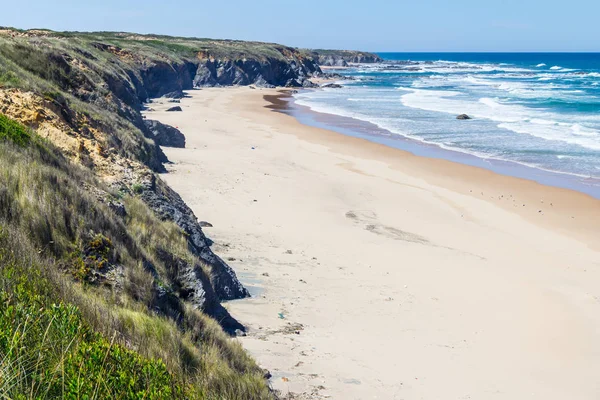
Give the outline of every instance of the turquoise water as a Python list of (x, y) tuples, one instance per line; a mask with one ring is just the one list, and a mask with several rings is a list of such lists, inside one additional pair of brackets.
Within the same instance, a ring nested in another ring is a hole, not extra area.
[[(499, 160), (594, 181), (600, 177), (600, 54), (594, 53), (545, 54), (457, 53), (382, 53), (385, 63), (376, 65), (362, 65), (354, 68), (335, 71), (357, 79), (343, 82), (344, 88), (301, 92), (296, 95), (296, 103), (308, 107), (318, 112), (347, 117), (370, 123), (388, 134), (434, 145), (438, 147), (472, 155), (485, 160)], [(456, 116), (464, 113), (474, 118), (467, 121), (456, 120)]]

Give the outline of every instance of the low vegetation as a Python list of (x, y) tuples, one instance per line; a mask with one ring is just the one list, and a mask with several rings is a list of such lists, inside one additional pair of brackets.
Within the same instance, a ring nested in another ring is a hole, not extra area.
[[(237, 342), (224, 333), (218, 323), (197, 309), (178, 300), (172, 268), (158, 256), (158, 248), (169, 248), (175, 255), (200, 264), (187, 248), (185, 236), (174, 223), (159, 220), (135, 194), (116, 193), (107, 188), (85, 167), (73, 164), (53, 145), (14, 121), (0, 114), (0, 211), (0, 397), (20, 399), (47, 398), (157, 398), (256, 399), (273, 398), (262, 372)], [(120, 217), (111, 210), (109, 201), (122, 202), (127, 212), (126, 218)], [(180, 307), (175, 318), (157, 309), (168, 307), (169, 300)]]
[[(275, 44), (114, 33), (64, 33), (42, 30), (26, 31), (0, 27), (0, 399), (107, 399), (270, 399), (274, 397), (263, 372), (235, 339), (226, 334), (201, 301), (211, 290), (215, 300), (211, 271), (191, 248), (188, 235), (172, 221), (158, 216), (145, 196), (151, 188), (155, 171), (163, 171), (166, 158), (157, 145), (145, 136), (145, 125), (140, 112), (147, 98), (190, 87), (198, 59), (225, 58), (242, 62), (247, 58), (284, 60), (294, 51), (304, 57), (306, 53)], [(188, 286), (182, 287), (182, 268), (192, 268), (197, 275), (192, 286), (199, 294), (191, 301)]]

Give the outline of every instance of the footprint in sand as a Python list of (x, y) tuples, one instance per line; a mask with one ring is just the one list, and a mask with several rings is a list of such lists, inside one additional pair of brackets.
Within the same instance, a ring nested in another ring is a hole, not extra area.
[(435, 247), (460, 252), (466, 255), (475, 257), (485, 261), (485, 257), (475, 254), (450, 247), (439, 245), (432, 242), (427, 238), (417, 234), (401, 230), (397, 228), (382, 224), (378, 221), (376, 213), (370, 210), (362, 211), (351, 210), (351, 211), (346, 212), (345, 216), (359, 226), (372, 233), (390, 238), (394, 240), (399, 240), (407, 242)]
[(429, 245), (431, 244), (428, 239), (420, 235), (408, 232), (389, 226), (381, 224), (377, 219), (377, 214), (372, 211), (354, 211), (350, 210), (345, 215), (347, 218), (364, 227), (364, 229), (375, 234), (384, 236), (396, 240), (400, 240), (415, 243)]

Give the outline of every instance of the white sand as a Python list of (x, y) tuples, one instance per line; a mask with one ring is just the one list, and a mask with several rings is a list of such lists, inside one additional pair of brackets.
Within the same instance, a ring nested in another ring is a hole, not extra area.
[(192, 91), (193, 99), (182, 99), (183, 112), (161, 112), (167, 104), (155, 104), (147, 116), (178, 127), (187, 137), (187, 149), (163, 149), (174, 163), (163, 177), (178, 192), (200, 218), (215, 225), (204, 230), (215, 242), (214, 251), (229, 262), (256, 297), (226, 304), (231, 313), (249, 328), (249, 336), (239, 339), (261, 365), (271, 371), (274, 388), (303, 394), (307, 398), (362, 399), (600, 399), (600, 202), (586, 196), (443, 161), (421, 158), (335, 133), (302, 126), (292, 118), (264, 109), (263, 95), (274, 91), (235, 88)]

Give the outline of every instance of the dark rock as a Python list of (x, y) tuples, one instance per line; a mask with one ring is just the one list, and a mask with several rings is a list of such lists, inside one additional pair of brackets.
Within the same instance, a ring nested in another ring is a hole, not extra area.
[(175, 222), (186, 234), (190, 251), (211, 267), (211, 273), (210, 280), (216, 296), (218, 300), (231, 300), (249, 297), (249, 293), (239, 281), (233, 269), (209, 249), (212, 243), (204, 234), (194, 214), (177, 193), (153, 174), (150, 182), (146, 183), (146, 188), (139, 197), (162, 219)]
[(214, 226), (210, 223), (205, 221), (199, 221), (199, 225), (202, 227), (212, 227)]
[(306, 79), (302, 81), (301, 86), (305, 88), (315, 88), (320, 86), (308, 79)]
[[(174, 285), (174, 289), (178, 295), (175, 299), (180, 298), (206, 313), (219, 321), (223, 328), (230, 334), (239, 330), (245, 332), (245, 328), (236, 320), (227, 311), (219, 302), (219, 300), (214, 291), (210, 280), (205, 271), (200, 265), (190, 263), (164, 249), (156, 249), (157, 258), (164, 263), (170, 278)], [(182, 316), (184, 311), (180, 304), (178, 308), (174, 300), (170, 300), (168, 307), (164, 307), (165, 300), (163, 299), (158, 305), (161, 311), (166, 314), (177, 313)], [(174, 311), (168, 313), (169, 309)]]
[(173, 107), (169, 108), (165, 111), (169, 112), (172, 112), (183, 111), (181, 107), (179, 106), (175, 106)]
[(125, 217), (127, 214), (126, 209), (123, 203), (115, 201), (109, 201), (108, 204), (109, 208), (117, 215), (120, 217)]
[(178, 129), (155, 120), (145, 120), (144, 123), (147, 129), (144, 132), (145, 136), (153, 140), (160, 146), (183, 148), (185, 147), (185, 137)]
[(335, 50), (313, 50), (312, 53), (313, 58), (317, 60), (318, 64), (322, 66), (341, 67), (346, 67), (350, 63), (380, 63), (384, 60), (375, 54), (371, 53), (357, 51)]
[(467, 120), (472, 119), (471, 117), (466, 114), (461, 114), (456, 117), (456, 119), (461, 120)]
[(180, 323), (184, 314), (184, 308), (180, 298), (171, 291), (162, 286), (154, 284), (154, 287), (152, 303), (151, 304), (154, 309), (161, 314), (166, 316)]
[(170, 99), (166, 101), (169, 103), (180, 103), (180, 100), (178, 99)]
[(180, 99), (184, 97), (185, 97), (185, 95), (182, 90), (176, 90), (171, 92), (170, 92), (163, 95), (162, 97), (168, 98), (171, 99)]
[(277, 86), (294, 87), (302, 87), (304, 81), (309, 77), (322, 72), (314, 59), (305, 56), (295, 49), (280, 46), (279, 50), (286, 58), (267, 57), (263, 59), (221, 59), (217, 60), (210, 58), (202, 60), (198, 66), (193, 82), (194, 87), (211, 86), (244, 85), (253, 85), (268, 88)]
[(331, 84), (327, 84), (320, 87), (325, 88), (329, 88), (336, 89), (343, 88), (343, 86), (338, 84), (333, 83), (329, 83)]

